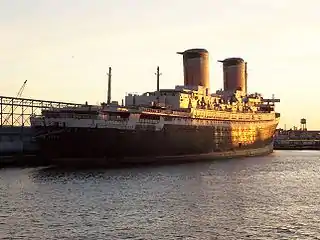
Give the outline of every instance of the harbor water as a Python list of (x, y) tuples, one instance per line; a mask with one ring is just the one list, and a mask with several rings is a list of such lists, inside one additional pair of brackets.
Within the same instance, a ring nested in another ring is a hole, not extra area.
[(49, 168), (12, 168), (0, 169), (0, 239), (151, 239), (312, 239), (320, 239), (320, 151), (276, 151), (270, 156), (166, 166), (156, 166), (128, 169), (74, 171)]

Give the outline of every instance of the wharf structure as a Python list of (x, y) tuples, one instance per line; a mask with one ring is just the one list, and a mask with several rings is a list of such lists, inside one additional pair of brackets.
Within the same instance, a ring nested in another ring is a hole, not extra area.
[(35, 155), (39, 150), (35, 140), (34, 139), (34, 131), (30, 125), (30, 117), (40, 115), (42, 110), (46, 109), (55, 108), (72, 107), (81, 106), (81, 104), (70, 103), (26, 98), (14, 97), (0, 96), (0, 164), (6, 162), (11, 162), (13, 157), (14, 158), (18, 156)]
[(283, 150), (320, 150), (320, 131), (318, 130), (310, 131), (312, 130), (307, 130), (307, 121), (304, 117), (300, 121), (300, 128), (299, 128), (295, 126), (292, 128), (288, 130), (284, 129), (277, 129), (275, 135), (274, 145), (274, 149)]

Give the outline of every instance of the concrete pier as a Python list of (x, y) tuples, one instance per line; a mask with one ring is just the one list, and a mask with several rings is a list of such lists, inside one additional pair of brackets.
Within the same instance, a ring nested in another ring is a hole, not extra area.
[(30, 117), (40, 115), (42, 110), (53, 108), (60, 108), (81, 106), (81, 104), (53, 101), (34, 99), (15, 97), (0, 96), (0, 168), (4, 165), (13, 164), (13, 165), (25, 163), (38, 162), (42, 163), (43, 159), (38, 155), (38, 147), (33, 137), (34, 133), (30, 125)]
[(278, 129), (275, 135), (274, 148), (274, 149), (279, 150), (320, 150), (320, 131), (297, 130), (288, 130)]
[(17, 127), (5, 126), (0, 128), (0, 167), (11, 165), (21, 165), (38, 164), (42, 165), (41, 161), (45, 162), (37, 155), (38, 151), (38, 147), (36, 143), (33, 138), (34, 132), (30, 127)]
[(18, 126), (18, 127), (5, 126), (0, 128), (0, 156), (9, 155), (13, 153), (33, 153), (37, 151), (38, 149), (36, 144), (33, 138), (34, 133), (31, 127), (22, 127)]

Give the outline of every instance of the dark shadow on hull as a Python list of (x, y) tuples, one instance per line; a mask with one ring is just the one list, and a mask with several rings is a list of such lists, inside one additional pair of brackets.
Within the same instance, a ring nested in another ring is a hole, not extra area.
[[(125, 130), (93, 128), (51, 128), (41, 129), (37, 138), (42, 154), (50, 159), (52, 164), (62, 167), (81, 168), (86, 168), (105, 167), (109, 168), (154, 165), (172, 164), (203, 161), (211, 161), (217, 159), (222, 159), (236, 157), (243, 157), (269, 154), (273, 149), (273, 136), (263, 140), (261, 135), (266, 133), (259, 132), (255, 142), (248, 144), (240, 138), (234, 143), (232, 143), (232, 133), (230, 124), (225, 124), (224, 127), (193, 126), (177, 125), (166, 125), (161, 131), (147, 130)], [(267, 130), (273, 135), (276, 126), (272, 125)], [(46, 134), (45, 138), (38, 136)]]
[(124, 162), (123, 161), (117, 162), (112, 162), (105, 160), (100, 161), (96, 159), (86, 160), (82, 161), (81, 159), (74, 159), (75, 163), (71, 161), (61, 161), (57, 160), (51, 165), (50, 165), (48, 169), (55, 170), (62, 169), (74, 171), (73, 170), (84, 170), (91, 169), (89, 170), (102, 169), (117, 169), (154, 167), (163, 166), (191, 164), (196, 164), (200, 162), (208, 162), (223, 161), (230, 160), (235, 158), (239, 159), (244, 159), (249, 157), (264, 156), (269, 155), (274, 150), (268, 150), (255, 155), (238, 156), (222, 157), (203, 157), (199, 155), (194, 157), (186, 156), (178, 159), (169, 157), (164, 160), (150, 159), (149, 161), (141, 162), (143, 161), (129, 162), (130, 161)]

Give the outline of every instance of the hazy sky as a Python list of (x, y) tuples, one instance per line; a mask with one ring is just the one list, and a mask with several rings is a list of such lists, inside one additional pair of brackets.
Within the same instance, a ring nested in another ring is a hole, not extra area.
[(183, 0), (22, 0), (0, 0), (0, 95), (15, 96), (25, 79), (29, 80), (22, 97), (81, 103), (87, 101), (93, 104), (106, 100), (107, 82), (106, 73), (110, 65), (113, 70), (113, 100), (121, 100), (126, 92), (142, 92), (156, 89), (155, 71), (158, 64), (163, 75), (160, 80), (160, 88), (170, 88), (183, 83), (182, 57), (175, 53), (189, 48), (202, 47), (209, 51), (211, 63), (211, 89), (222, 88), (222, 67), (216, 60), (237, 56), (244, 58), (248, 63), (248, 90), (252, 92), (260, 92), (267, 98), (273, 94), (282, 100), (277, 109), (282, 115), (280, 127), (298, 125), (301, 117), (307, 118), (308, 129), (320, 129), (320, 102), (318, 98), (320, 89), (320, 17), (319, 13), (320, 1), (312, 0), (199, 0), (195, 1)]

